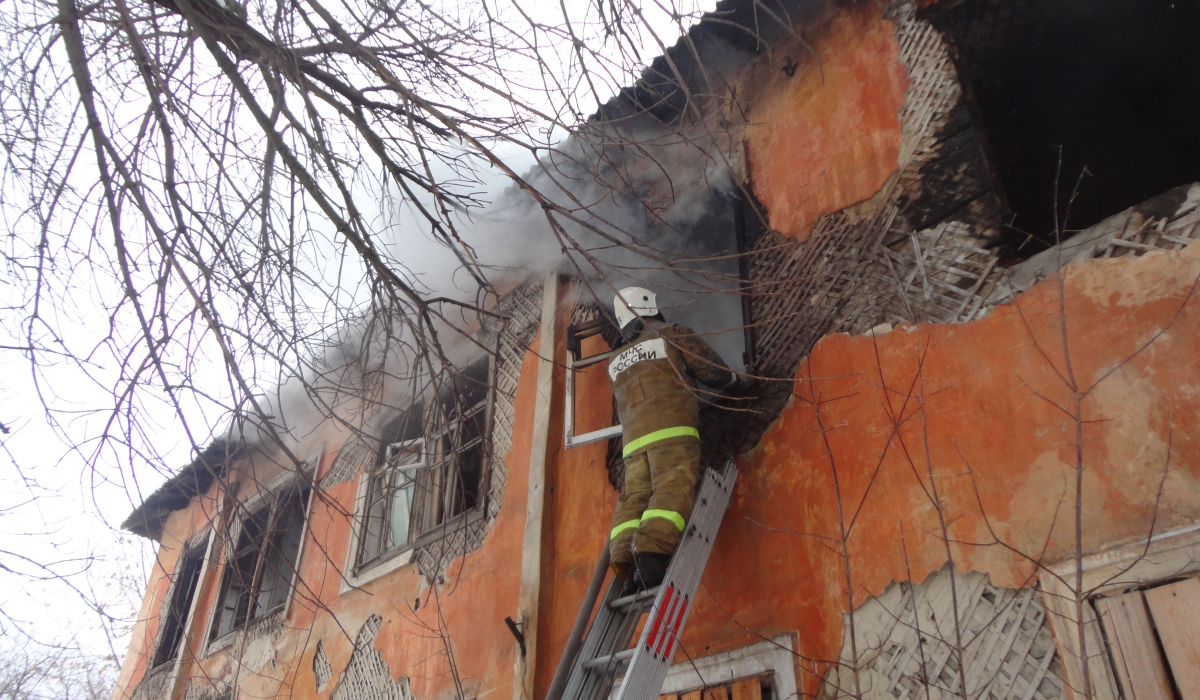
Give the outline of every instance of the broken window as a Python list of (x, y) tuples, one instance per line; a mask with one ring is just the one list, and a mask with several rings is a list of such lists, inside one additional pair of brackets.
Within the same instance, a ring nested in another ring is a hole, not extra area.
[(1195, 663), (1200, 657), (1200, 639), (1194, 632), (1200, 625), (1200, 577), (1183, 580), (1093, 600), (1108, 645), (1111, 661), (1126, 697), (1141, 700), (1176, 700), (1200, 696), (1200, 670)]
[(178, 656), (186, 625), (201, 573), (207, 546), (207, 539), (204, 544), (186, 549), (178, 560), (172, 582), (170, 602), (155, 651), (152, 666), (156, 667), (174, 659)]
[(1200, 109), (1200, 4), (1165, 0), (970, 0), (933, 6), (927, 16), (948, 37), (981, 141), (986, 143), (991, 174), (1003, 204), (1008, 252), (1024, 259), (1053, 244), (1056, 216), (1061, 223), (1080, 173), (1087, 169), (1065, 226), (1067, 232), (1083, 229), (1167, 190), (1200, 179), (1200, 132), (1193, 117)]
[(212, 625), (211, 638), (216, 639), (282, 607), (287, 602), (302, 539), (307, 490), (290, 488), (273, 497), (270, 503), (257, 507), (237, 523), (236, 532), (231, 532), (229, 541), (235, 544), (227, 554), (216, 611)]
[(370, 473), (360, 537), (359, 566), (366, 567), (441, 535), (458, 520), (482, 514), (487, 484), (486, 429), (492, 396), (489, 359), (485, 358), (471, 364), (428, 396), (413, 403), (409, 410), (389, 423), (384, 429), (382, 456), (376, 468)]

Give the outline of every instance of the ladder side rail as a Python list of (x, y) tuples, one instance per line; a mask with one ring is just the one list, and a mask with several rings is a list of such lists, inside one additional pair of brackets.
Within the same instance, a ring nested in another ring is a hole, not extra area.
[[(664, 583), (653, 597), (636, 599), (626, 607), (613, 608), (612, 603), (619, 597), (620, 581), (613, 579), (575, 657), (566, 662), (571, 667), (560, 699), (548, 696), (546, 700), (610, 700), (619, 673), (625, 675), (615, 694), (616, 700), (654, 700), (664, 680), (726, 509), (738, 472), (731, 461), (722, 472), (706, 471), (684, 537), (669, 566)], [(636, 646), (630, 646), (642, 615), (650, 612)], [(653, 648), (647, 649), (648, 637), (653, 634)], [(592, 605), (579, 616), (590, 615)]]
[[(637, 628), (644, 614), (650, 611), (655, 598), (647, 598), (636, 603), (620, 615), (621, 623), (619, 631), (613, 638), (612, 643), (606, 651), (614, 656), (628, 651), (636, 653), (636, 647), (632, 646)], [(607, 700), (617, 677), (629, 668), (633, 654), (628, 654), (622, 660), (606, 665), (598, 676), (597, 691), (590, 697), (594, 700)]]
[(614, 609), (611, 605), (614, 600), (618, 599), (621, 583), (614, 579), (589, 632), (585, 644), (573, 665), (570, 678), (563, 696), (564, 700), (595, 700), (608, 695), (608, 689), (601, 691), (605, 685), (611, 686), (614, 678), (624, 665), (604, 666), (598, 669), (583, 668), (588, 662), (628, 649), (641, 616), (652, 603), (652, 599), (645, 599), (625, 610)]
[(671, 620), (660, 645), (656, 645), (646, 662), (638, 667), (630, 675), (632, 698), (652, 698), (656, 696), (673, 660), (675, 648), (688, 616), (727, 505), (736, 471), (727, 471), (726, 478), (714, 480), (714, 489), (711, 493), (714, 503), (703, 523), (699, 523), (696, 542), (698, 552), (688, 560), (689, 566), (680, 574), (687, 579), (679, 581), (679, 585), (685, 589), (686, 595), (680, 609)]
[(663, 617), (662, 627), (656, 638), (639, 640), (638, 651), (617, 697), (621, 700), (645, 700), (656, 696), (670, 665), (679, 635), (683, 628), (728, 500), (727, 479), (718, 479), (714, 473), (699, 497), (705, 511), (694, 521), (695, 529), (688, 528), (693, 535), (688, 543), (688, 550), (694, 551), (681, 552), (679, 571), (667, 574), (677, 589), (676, 600), (669, 603)]
[(627, 666), (627, 660), (617, 660), (615, 656), (629, 649), (639, 622), (643, 613), (652, 601), (648, 600), (623, 613), (614, 611), (613, 620), (616, 624), (612, 625), (603, 645), (599, 649), (599, 654), (595, 657), (608, 656), (609, 662), (595, 669), (584, 670), (582, 659), (578, 666), (583, 675), (583, 689), (579, 700), (605, 700), (609, 697), (616, 678)]
[(706, 565), (737, 476), (737, 468), (730, 462), (722, 474), (707, 472), (694, 509), (695, 516), (679, 549), (668, 570), (664, 585), (655, 601), (649, 618), (615, 700), (652, 700), (657, 696), (670, 665), (678, 641), (690, 612), (694, 596)]
[(720, 478), (715, 478), (714, 503), (709, 512), (709, 518), (697, 535), (698, 541), (700, 536), (704, 537), (703, 544), (697, 543), (700, 550), (690, 562), (690, 567), (684, 572), (688, 579), (686, 586), (688, 593), (688, 603), (673, 622), (656, 665), (651, 665), (652, 675), (650, 696), (656, 696), (674, 658), (674, 653), (688, 617), (714, 544), (732, 492), (733, 483), (736, 479), (736, 468), (730, 464)]
[(562, 696), (564, 700), (589, 700), (582, 692), (590, 674), (581, 667), (583, 662), (603, 655), (602, 649), (607, 639), (613, 635), (613, 624), (617, 622), (608, 604), (619, 595), (619, 581), (614, 577), (609, 586), (577, 656), (572, 662), (571, 670)]
[[(645, 665), (650, 657), (648, 652), (666, 636), (676, 610), (682, 600), (684, 591), (681, 589), (684, 583), (680, 574), (691, 567), (693, 551), (697, 542), (696, 533), (703, 531), (705, 523), (709, 518), (706, 508), (696, 508), (693, 512), (692, 520), (667, 574), (643, 633), (635, 649), (635, 655), (630, 664), (630, 669), (618, 694), (618, 698), (627, 695), (636, 684), (637, 670)], [(708, 499), (699, 499), (698, 505), (706, 503)], [(702, 493), (706, 492), (708, 488), (702, 488)]]
[[(570, 633), (545, 700), (561, 700), (571, 669), (585, 640), (585, 633), (608, 569), (610, 560), (610, 550), (606, 543), (585, 595), (575, 622)], [(607, 600), (602, 605), (607, 606)], [(597, 617), (601, 614), (597, 610)]]

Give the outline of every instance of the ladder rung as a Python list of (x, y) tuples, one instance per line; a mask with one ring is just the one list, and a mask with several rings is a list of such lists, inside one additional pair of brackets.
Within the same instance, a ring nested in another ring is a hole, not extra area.
[(582, 664), (582, 668), (589, 671), (594, 669), (608, 666), (611, 663), (621, 664), (627, 662), (634, 654), (637, 648), (633, 648), (619, 652), (595, 658)]
[(655, 597), (660, 587), (653, 588), (644, 590), (631, 595), (615, 599), (608, 604), (610, 609), (615, 610), (620, 610), (630, 608), (633, 604)]
[[(656, 700), (673, 658), (678, 638), (686, 623), (691, 602), (700, 582), (737, 476), (736, 465), (728, 461), (723, 470), (705, 473), (693, 512), (689, 516), (689, 527), (666, 571), (672, 584), (620, 597), (621, 580), (611, 580), (605, 598), (582, 639), (577, 641), (578, 652), (563, 656), (560, 672), (570, 663), (571, 669), (564, 682), (556, 675), (547, 700)], [(577, 621), (581, 633), (582, 624), (590, 615), (595, 593), (590, 589)], [(602, 557), (597, 569), (602, 580), (606, 558)], [(648, 613), (653, 617), (644, 625), (639, 625), (641, 616)], [(658, 596), (663, 596), (660, 609), (653, 608)], [(634, 634), (640, 629), (641, 637), (635, 641)], [(593, 578), (593, 589), (599, 585)]]

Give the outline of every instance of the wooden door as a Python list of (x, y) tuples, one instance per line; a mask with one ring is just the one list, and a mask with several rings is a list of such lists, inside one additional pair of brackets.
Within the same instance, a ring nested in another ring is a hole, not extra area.
[(1114, 666), (1123, 688), (1126, 700), (1174, 700), (1169, 681), (1154, 634), (1153, 624), (1142, 592), (1137, 591), (1096, 601), (1096, 607), (1110, 645)]
[(1193, 578), (1145, 591), (1145, 597), (1157, 628), (1169, 665), (1182, 700), (1200, 700), (1200, 578)]

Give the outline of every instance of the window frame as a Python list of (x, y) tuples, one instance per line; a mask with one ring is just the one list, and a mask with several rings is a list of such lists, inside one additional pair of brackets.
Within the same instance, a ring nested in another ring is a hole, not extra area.
[[(287, 608), (293, 591), (306, 533), (311, 487), (301, 479), (293, 477), (281, 488), (268, 488), (234, 507), (233, 513), (238, 516), (227, 520), (222, 551), (222, 569), (206, 637), (207, 644), (218, 643), (255, 623)], [(266, 560), (281, 550), (285, 552), (292, 545), (295, 549), (285, 575), (280, 575), (277, 584), (282, 582), (281, 599), (262, 609), (263, 582), (268, 570)], [(249, 556), (253, 549), (254, 561), (248, 584), (238, 595), (232, 609), (227, 602), (237, 560)], [(242, 539), (247, 523), (264, 511), (268, 514), (261, 530), (250, 542), (243, 545)], [(279, 530), (281, 516), (291, 518), (289, 529)], [(227, 628), (223, 625), (227, 613), (232, 613), (235, 619)]]
[(613, 438), (622, 435), (622, 425), (618, 422), (611, 426), (577, 435), (575, 433), (575, 372), (608, 360), (617, 352), (613, 349), (588, 356), (582, 355), (582, 341), (587, 338), (602, 335), (614, 325), (603, 313), (598, 318), (569, 326), (567, 330), (567, 344), (565, 361), (564, 449), (569, 449)]
[[(395, 470), (403, 471), (428, 469), (430, 465), (426, 448), (426, 438), (423, 434), (417, 438), (395, 442), (386, 446), (384, 459), (363, 475), (367, 485), (363, 495), (363, 502), (360, 510), (359, 537), (355, 545), (356, 571), (368, 569), (392, 559), (411, 545), (387, 545), (381, 542), (378, 546), (378, 552), (369, 558), (364, 557), (367, 548), (369, 524), (372, 508), (378, 503), (383, 506), (379, 528), (379, 539), (392, 534), (392, 518), (395, 492), (412, 484), (415, 498), (418, 478), (407, 478), (406, 483), (399, 486), (391, 482), (384, 486), (385, 492), (380, 498), (373, 495), (375, 479), (387, 479), (379, 472)], [(392, 450), (420, 444), (420, 455), (419, 464), (414, 466), (406, 465), (389, 466)], [(412, 541), (411, 525), (414, 503), (409, 502), (410, 525), (407, 529), (407, 541)]]
[[(465, 417), (457, 416), (458, 382), (448, 399), (428, 390), (413, 402), (412, 407), (421, 407), (420, 431), (417, 437), (411, 437), (384, 444), (381, 458), (361, 475), (349, 567), (356, 579), (380, 568), (380, 575), (408, 562), (406, 554), (441, 539), (454, 530), (486, 517), (494, 459), (491, 450), (495, 402), (495, 353), (490, 353), (466, 365), (458, 375), (472, 382), (469, 372), (480, 363), (486, 364), (485, 385), (482, 397), (465, 408)], [(409, 509), (410, 517), (407, 542), (403, 544), (378, 543), (379, 551), (367, 556), (367, 544), (390, 534), (393, 505), (387, 505), (398, 487), (387, 478), (380, 479), (382, 470), (417, 470), (416, 479), (409, 480), (414, 486), (414, 497)], [(475, 448), (479, 451), (478, 491), (474, 503), (456, 512), (451, 500), (456, 490), (445, 475), (450, 472), (452, 481), (461, 478), (461, 470), (456, 468), (459, 454)], [(404, 465), (388, 466), (393, 452), (418, 443), (423, 447), (419, 466)], [(382, 502), (386, 507), (379, 526), (379, 537), (372, 537), (369, 532), (372, 506)], [(466, 422), (475, 418), (479, 433), (464, 445), (458, 442)], [(381, 497), (376, 496), (377, 483), (384, 483), (388, 493)], [(413, 521), (420, 521), (419, 530), (413, 531)]]
[[(203, 580), (209, 557), (211, 535), (206, 535), (201, 542), (191, 546), (185, 546), (177, 560), (170, 589), (165, 621), (161, 619), (151, 658), (150, 670), (174, 663), (180, 656), (196, 606), (196, 595)], [(175, 638), (170, 643), (171, 651), (165, 649), (171, 636)], [(185, 588), (180, 588), (180, 582), (186, 583)], [(184, 574), (182, 580), (176, 574)]]
[(669, 668), (658, 696), (679, 694), (713, 685), (724, 684), (752, 678), (770, 677), (773, 699), (782, 700), (798, 697), (799, 687), (795, 673), (796, 656), (794, 651), (798, 642), (798, 632), (790, 632), (757, 643), (704, 657), (698, 657), (674, 664)]

